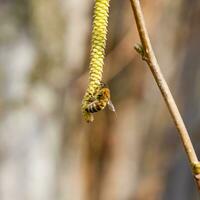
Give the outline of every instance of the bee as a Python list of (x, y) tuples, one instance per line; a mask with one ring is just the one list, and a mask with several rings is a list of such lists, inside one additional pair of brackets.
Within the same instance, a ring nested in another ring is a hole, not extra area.
[(95, 96), (95, 98), (91, 100), (91, 104), (90, 102), (88, 106), (86, 109), (86, 111), (90, 113), (94, 113), (102, 110), (108, 105), (108, 107), (111, 111), (116, 112), (115, 108), (111, 100), (110, 93), (110, 91), (108, 87), (105, 83), (101, 82), (100, 84), (100, 88)]

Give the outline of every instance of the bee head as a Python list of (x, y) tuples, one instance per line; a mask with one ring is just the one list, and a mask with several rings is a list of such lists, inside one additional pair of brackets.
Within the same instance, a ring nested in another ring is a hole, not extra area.
[(108, 88), (108, 85), (105, 83), (101, 81), (100, 83), (100, 87), (103, 88)]

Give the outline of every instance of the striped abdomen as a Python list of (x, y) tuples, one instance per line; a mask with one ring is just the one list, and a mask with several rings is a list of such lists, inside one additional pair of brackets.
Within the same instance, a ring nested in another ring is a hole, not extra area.
[(106, 106), (108, 102), (106, 101), (101, 100), (99, 101), (97, 100), (89, 104), (87, 108), (86, 109), (87, 112), (92, 113), (93, 113), (103, 110)]

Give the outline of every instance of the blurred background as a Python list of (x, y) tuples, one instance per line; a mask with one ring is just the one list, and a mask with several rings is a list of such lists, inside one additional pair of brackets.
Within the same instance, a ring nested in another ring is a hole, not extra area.
[[(134, 45), (139, 42), (138, 35), (129, 1), (111, 0), (108, 37), (104, 73), (104, 81), (108, 83), (112, 93), (112, 99), (117, 111), (117, 117), (107, 109), (95, 115), (95, 120), (91, 125), (83, 121), (80, 110), (81, 101), (88, 83), (88, 70), (93, 4), (94, 0), (0, 0), (0, 200), (195, 200), (199, 199), (187, 160), (174, 125), (171, 119), (148, 67), (134, 51)], [(156, 0), (152, 1), (142, 0), (142, 4), (147, 26), (157, 58), (183, 117), (198, 155), (200, 155), (200, 66), (200, 22), (200, 0)]]

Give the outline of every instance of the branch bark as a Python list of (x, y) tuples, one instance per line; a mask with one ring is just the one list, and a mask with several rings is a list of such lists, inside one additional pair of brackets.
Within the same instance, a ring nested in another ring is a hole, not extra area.
[[(146, 27), (142, 11), (139, 0), (130, 0), (135, 19), (140, 38), (142, 45), (137, 45), (139, 46), (135, 47), (136, 51), (142, 56), (142, 58), (148, 65), (160, 90), (160, 91), (169, 111), (177, 129), (182, 143), (183, 145), (192, 169), (193, 171), (195, 180), (197, 180), (200, 175), (200, 173), (198, 169), (199, 167), (199, 162), (192, 143), (189, 136), (188, 132), (186, 128), (183, 120), (178, 109), (174, 99), (167, 84), (161, 71), (153, 50), (151, 44)], [(196, 181), (198, 186), (200, 192), (200, 181)]]

